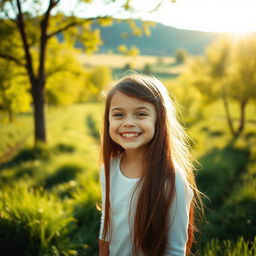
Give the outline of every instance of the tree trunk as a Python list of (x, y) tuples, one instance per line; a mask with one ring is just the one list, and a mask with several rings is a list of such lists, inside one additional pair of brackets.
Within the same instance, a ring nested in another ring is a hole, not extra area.
[(34, 131), (35, 145), (38, 142), (46, 143), (46, 136), (45, 121), (44, 102), (44, 91), (43, 89), (44, 87), (42, 83), (44, 82), (36, 80), (35, 81), (32, 86), (33, 88), (33, 93), (34, 113)]
[(236, 137), (237, 136), (234, 128), (230, 112), (228, 102), (227, 97), (224, 92), (222, 99), (223, 97), (224, 108), (226, 113), (226, 117), (229, 129), (233, 137)]
[(242, 132), (244, 128), (245, 120), (245, 111), (248, 100), (244, 100), (240, 102), (240, 114), (239, 125), (236, 131), (235, 127), (234, 129), (234, 124), (233, 124), (229, 108), (228, 101), (226, 95), (223, 95), (223, 101), (226, 114), (228, 125), (229, 128), (231, 133), (235, 139), (236, 138), (239, 137)]
[(240, 107), (240, 119), (239, 126), (237, 132), (237, 136), (239, 136), (242, 132), (244, 128), (245, 120), (245, 109), (248, 101), (246, 100), (245, 100), (241, 102)]
[(11, 109), (7, 109), (8, 115), (8, 119), (9, 123), (12, 123), (13, 121), (13, 113)]

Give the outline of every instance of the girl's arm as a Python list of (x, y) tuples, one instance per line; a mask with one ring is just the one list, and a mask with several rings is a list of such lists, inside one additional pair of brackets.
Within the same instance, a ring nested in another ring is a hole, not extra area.
[(99, 239), (99, 256), (109, 256), (109, 243)]
[(180, 174), (177, 170), (175, 181), (176, 182), (175, 187), (176, 189), (172, 204), (170, 211), (170, 225), (168, 243), (168, 247), (165, 255), (172, 256), (184, 256), (186, 253), (186, 245), (188, 238), (188, 229), (189, 219), (190, 203), (193, 197), (193, 192), (184, 178)]
[(105, 181), (104, 172), (104, 168), (102, 165), (100, 173), (100, 181), (102, 193), (102, 209), (101, 214), (102, 212), (101, 219), (100, 229), (99, 240), (99, 256), (109, 256), (109, 242), (105, 241), (102, 240), (103, 232), (104, 222), (105, 204)]

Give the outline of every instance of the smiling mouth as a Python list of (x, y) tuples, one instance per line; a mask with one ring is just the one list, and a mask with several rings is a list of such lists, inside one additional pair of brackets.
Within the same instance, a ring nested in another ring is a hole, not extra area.
[(124, 133), (120, 133), (121, 136), (125, 138), (133, 138), (137, 137), (142, 133), (132, 132), (126, 132)]

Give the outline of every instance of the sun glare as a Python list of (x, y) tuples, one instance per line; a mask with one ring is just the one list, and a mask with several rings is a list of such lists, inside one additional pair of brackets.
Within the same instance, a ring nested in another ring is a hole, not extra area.
[(256, 30), (256, 20), (254, 19), (256, 7), (256, 1), (248, 0), (224, 0), (220, 1), (208, 0), (197, 0), (193, 1), (185, 0), (181, 0), (172, 5), (165, 3), (156, 15), (158, 20), (167, 25), (185, 29), (198, 30), (209, 32), (224, 32), (242, 35), (249, 33)]

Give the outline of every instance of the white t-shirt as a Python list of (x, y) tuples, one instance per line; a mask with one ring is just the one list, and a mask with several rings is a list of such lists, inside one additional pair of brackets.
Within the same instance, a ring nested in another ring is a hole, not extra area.
[[(131, 230), (133, 223), (132, 219), (129, 222), (129, 210), (131, 197), (134, 187), (140, 178), (129, 178), (124, 176), (120, 168), (120, 164), (121, 156), (117, 156), (111, 160), (110, 173), (110, 184), (111, 222), (112, 226), (111, 241), (109, 246), (110, 252), (110, 256), (132, 256), (132, 242), (130, 236)], [(171, 226), (169, 230), (168, 248), (165, 253), (166, 256), (184, 256), (185, 254), (186, 244), (188, 236), (187, 232), (188, 228), (190, 203), (193, 197), (193, 192), (189, 185), (181, 168), (176, 168), (175, 179), (175, 186), (176, 190), (170, 211), (170, 220)], [(99, 239), (102, 239), (104, 222), (105, 196), (105, 180), (104, 167), (101, 167), (100, 180), (102, 191), (102, 213)], [(131, 214), (135, 212), (132, 210)]]

